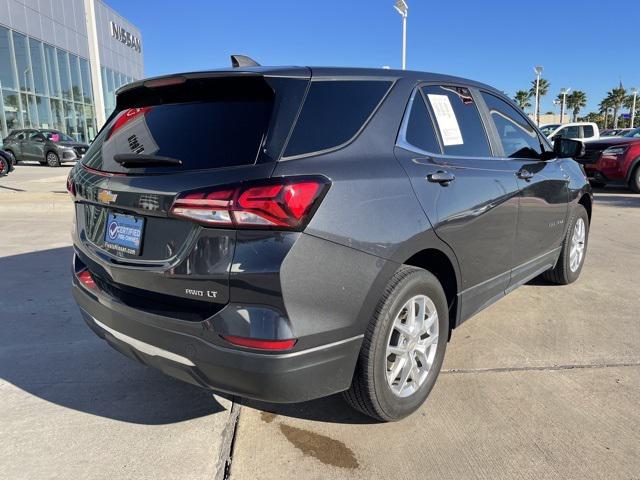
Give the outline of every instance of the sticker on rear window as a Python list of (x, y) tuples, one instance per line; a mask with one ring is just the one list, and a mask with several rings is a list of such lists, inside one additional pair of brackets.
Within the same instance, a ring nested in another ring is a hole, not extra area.
[(463, 138), (461, 132), (454, 110), (447, 95), (427, 94), (434, 112), (444, 146), (459, 145), (464, 144)]

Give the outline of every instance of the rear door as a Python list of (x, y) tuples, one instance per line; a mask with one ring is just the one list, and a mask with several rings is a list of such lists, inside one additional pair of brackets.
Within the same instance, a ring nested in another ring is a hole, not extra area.
[(401, 129), (396, 154), (410, 177), (414, 189), (438, 236), (452, 248), (459, 262), (462, 277), (461, 296), (462, 317), (467, 318), (501, 296), (509, 284), (518, 208), (518, 187), (513, 164), (494, 157), (477, 105), (477, 93), (462, 85), (426, 85), (416, 90), (411, 99)]
[(513, 258), (514, 268), (509, 288), (514, 288), (527, 280), (552, 267), (564, 235), (568, 204), (568, 179), (560, 167), (557, 159), (542, 160), (543, 149), (549, 148), (528, 119), (515, 107), (493, 93), (482, 91), (482, 98), (485, 104), (501, 150), (499, 154), (504, 162), (509, 163), (515, 171), (520, 192), (519, 197), (519, 209)]
[(13, 151), (15, 156), (18, 161), (27, 159), (23, 155), (23, 149), (24, 141), (26, 138), (26, 131), (21, 131), (16, 133), (14, 137), (12, 138), (11, 143), (11, 148)]
[[(148, 86), (140, 85), (119, 94), (117, 110), (92, 144), (81, 164), (74, 169), (74, 182), (77, 186), (77, 237), (84, 259), (93, 263), (94, 274), (105, 289), (135, 289), (162, 295), (161, 301), (172, 303), (178, 297), (192, 300), (195, 292), (212, 292), (201, 301), (224, 305), (228, 299), (228, 282), (236, 235), (234, 230), (206, 228), (186, 220), (169, 217), (169, 211), (177, 194), (259, 179), (269, 178), (289, 132), (307, 86), (309, 76), (306, 69), (284, 76), (266, 77), (258, 74), (240, 73), (180, 77)], [(126, 168), (115, 160), (118, 155), (156, 156), (179, 160), (181, 164)]]

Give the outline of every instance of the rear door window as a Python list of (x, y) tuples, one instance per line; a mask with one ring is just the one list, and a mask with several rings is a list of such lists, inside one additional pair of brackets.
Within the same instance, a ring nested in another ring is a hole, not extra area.
[(285, 152), (285, 157), (291, 157), (330, 149), (344, 144), (353, 138), (364, 125), (391, 86), (392, 81), (360, 80), (317, 80), (312, 82), (301, 112)]
[(541, 158), (542, 150), (540, 139), (534, 128), (524, 117), (520, 112), (506, 102), (495, 96), (486, 92), (482, 92), (482, 96), (489, 110), (492, 119), (495, 125), (505, 156), (509, 158), (537, 159)]
[(465, 87), (449, 86), (424, 86), (423, 90), (433, 112), (440, 136), (445, 154), (454, 156), (477, 157), (491, 157), (491, 151), (486, 132), (477, 107), (469, 89)]
[(572, 126), (570, 127), (566, 127), (560, 130), (554, 137), (571, 138), (582, 138), (581, 136), (580, 127), (576, 126)]
[(595, 134), (594, 129), (592, 125), (587, 125), (583, 126), (583, 138), (589, 138), (594, 136)]

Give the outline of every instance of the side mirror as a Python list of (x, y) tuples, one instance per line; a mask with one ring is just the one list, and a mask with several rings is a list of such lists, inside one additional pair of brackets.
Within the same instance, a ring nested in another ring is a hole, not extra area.
[(561, 137), (554, 140), (554, 154), (559, 158), (576, 158), (584, 156), (586, 150), (583, 142), (576, 140)]

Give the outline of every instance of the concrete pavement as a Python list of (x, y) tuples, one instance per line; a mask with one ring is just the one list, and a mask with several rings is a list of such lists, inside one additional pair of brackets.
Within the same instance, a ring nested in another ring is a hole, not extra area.
[(348, 410), (339, 396), (293, 406), (266, 405), (247, 402), (241, 410), (231, 466), (231, 479), (255, 478), (256, 471), (262, 479), (291, 478), (320, 479), (331, 478), (534, 479), (640, 479), (640, 320), (637, 276), (640, 268), (640, 197), (620, 190), (606, 189), (597, 194), (587, 260), (580, 281), (564, 288), (536, 281), (521, 288), (455, 330), (448, 348), (444, 369), (426, 405), (414, 415), (396, 424), (371, 424), (367, 418)]
[[(170, 478), (183, 479), (222, 478), (229, 462), (231, 478), (306, 478), (599, 479), (640, 480), (640, 319), (638, 315), (637, 273), (640, 269), (640, 197), (610, 188), (597, 193), (588, 257), (581, 280), (568, 287), (551, 286), (538, 281), (521, 288), (456, 330), (448, 347), (445, 369), (425, 406), (414, 415), (397, 424), (376, 424), (349, 409), (338, 396), (298, 405), (280, 406), (245, 402), (240, 409), (229, 400), (172, 379), (125, 358), (94, 336), (82, 322), (69, 291), (71, 203), (63, 192), (67, 169), (20, 166), (1, 182), (0, 200), (0, 478)], [(236, 438), (231, 458), (227, 459), (232, 437)]]
[[(124, 357), (95, 336), (83, 322), (70, 293), (71, 242), (70, 237), (72, 210), (69, 196), (52, 192), (65, 190), (66, 168), (53, 169), (18, 165), (15, 172), (0, 180), (0, 186), (10, 185), (23, 191), (0, 189), (0, 479), (92, 478), (213, 479), (223, 472), (234, 424), (231, 401), (167, 377)], [(53, 181), (36, 181), (52, 178), (52, 170), (59, 178)], [(42, 208), (42, 204), (54, 203), (55, 209)]]

